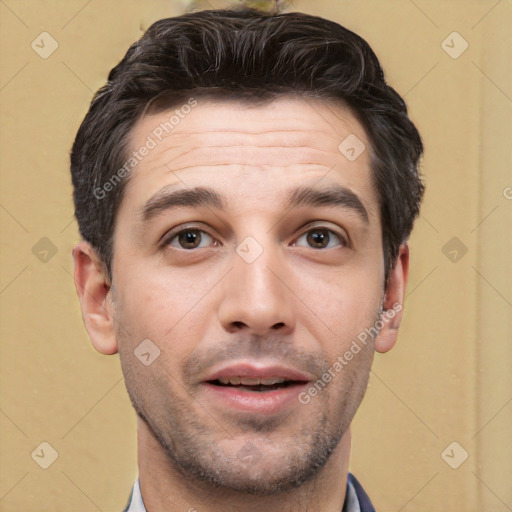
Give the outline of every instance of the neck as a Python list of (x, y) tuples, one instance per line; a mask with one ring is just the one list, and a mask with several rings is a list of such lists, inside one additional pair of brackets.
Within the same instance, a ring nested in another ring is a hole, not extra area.
[(216, 488), (190, 477), (181, 474), (169, 459), (164, 450), (143, 421), (138, 416), (138, 458), (139, 482), (143, 499), (147, 512), (181, 512), (185, 511), (216, 512), (233, 512), (241, 510), (245, 512), (296, 512), (306, 510), (313, 512), (340, 512), (344, 504), (350, 452), (350, 427), (346, 431), (324, 467), (319, 471), (316, 477), (293, 490), (270, 496), (255, 496), (224, 488)]

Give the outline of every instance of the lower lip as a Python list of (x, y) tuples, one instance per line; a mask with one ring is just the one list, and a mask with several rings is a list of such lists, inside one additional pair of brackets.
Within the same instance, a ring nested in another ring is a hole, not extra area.
[(243, 411), (256, 412), (262, 414), (273, 414), (291, 407), (294, 403), (299, 404), (298, 395), (306, 389), (308, 383), (296, 384), (286, 387), (270, 391), (256, 392), (228, 386), (219, 386), (204, 381), (202, 384), (209, 398), (222, 407)]

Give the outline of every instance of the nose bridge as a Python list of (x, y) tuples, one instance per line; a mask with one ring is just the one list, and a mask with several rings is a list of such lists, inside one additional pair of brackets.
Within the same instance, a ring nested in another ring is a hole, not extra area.
[(267, 301), (276, 296), (281, 294), (282, 282), (278, 280), (275, 274), (279, 272), (280, 265), (276, 254), (278, 249), (275, 247), (271, 247), (268, 242), (264, 246), (259, 244), (253, 237), (249, 237), (237, 247), (237, 257), (234, 257), (234, 271), (243, 286), (244, 293), (256, 300), (260, 296), (266, 297)]
[(247, 236), (237, 247), (232, 259), (233, 266), (225, 284), (220, 309), (220, 319), (226, 329), (231, 330), (235, 327), (239, 328), (242, 324), (257, 334), (263, 334), (269, 330), (279, 328), (287, 330), (294, 327), (294, 318), (292, 304), (292, 294), (285, 283), (284, 261), (279, 247), (269, 234), (262, 231), (265, 235), (258, 235), (259, 241), (253, 236)]

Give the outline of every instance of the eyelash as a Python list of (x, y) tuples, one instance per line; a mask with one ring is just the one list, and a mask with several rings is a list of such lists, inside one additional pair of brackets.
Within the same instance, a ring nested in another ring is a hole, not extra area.
[[(176, 232), (171, 232), (168, 237), (167, 235), (164, 239), (161, 246), (165, 247), (169, 246), (171, 242), (181, 234), (187, 232), (197, 232), (206, 234), (216, 242), (218, 242), (208, 232), (204, 230), (194, 226), (188, 226), (183, 228)], [(322, 231), (326, 232), (330, 235), (334, 235), (339, 241), (341, 247), (349, 247), (349, 243), (347, 239), (343, 236), (335, 231), (325, 226), (313, 226), (308, 229), (297, 238), (297, 240), (303, 236), (315, 231)], [(180, 246), (179, 250), (190, 252), (195, 251), (200, 249), (198, 248), (186, 249)], [(327, 249), (329, 248), (321, 248), (315, 250)]]

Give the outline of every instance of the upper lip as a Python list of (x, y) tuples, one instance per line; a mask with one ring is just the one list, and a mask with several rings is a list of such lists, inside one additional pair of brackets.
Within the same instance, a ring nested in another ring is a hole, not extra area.
[(287, 380), (298, 381), (308, 381), (313, 380), (311, 376), (296, 369), (280, 365), (266, 365), (251, 363), (228, 364), (207, 376), (203, 381), (212, 381), (221, 378), (237, 377), (245, 376), (243, 377), (261, 378), (280, 377)]

